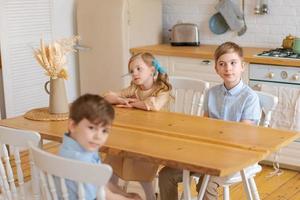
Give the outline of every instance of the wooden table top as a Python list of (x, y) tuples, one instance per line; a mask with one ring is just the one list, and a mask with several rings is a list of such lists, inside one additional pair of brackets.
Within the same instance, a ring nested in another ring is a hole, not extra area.
[(113, 126), (127, 127), (133, 129), (148, 130), (159, 134), (170, 135), (168, 136), (175, 135), (175, 136), (193, 140), (199, 140), (210, 143), (234, 146), (247, 149), (271, 151), (272, 152), (288, 144), (299, 137), (300, 135), (294, 132), (249, 125), (242, 123), (232, 122), (196, 116), (184, 115), (179, 113), (161, 112), (156, 112), (154, 115), (153, 112), (145, 112), (141, 110), (133, 109), (124, 109), (116, 108), (116, 118)]
[[(113, 125), (112, 131), (105, 146), (119, 154), (159, 163), (174, 167), (217, 176), (224, 176), (240, 170), (265, 158), (269, 153), (278, 149), (286, 145), (300, 136), (298, 133), (260, 127), (252, 126), (240, 123), (228, 122), (223, 121), (174, 113), (162, 112), (146, 112), (141, 110), (133, 109), (116, 108), (116, 118)], [(31, 130), (37, 131), (41, 134), (43, 139), (61, 141), (63, 133), (67, 131), (67, 121), (35, 121), (26, 119), (21, 116), (15, 118), (0, 120), (0, 125), (15, 128)]]

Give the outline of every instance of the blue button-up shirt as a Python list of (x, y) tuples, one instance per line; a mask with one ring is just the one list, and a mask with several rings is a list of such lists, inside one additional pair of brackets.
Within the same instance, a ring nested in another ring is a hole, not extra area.
[(261, 110), (258, 95), (248, 86), (244, 84), (242, 80), (241, 80), (238, 85), (228, 91), (223, 84), (215, 86), (209, 89), (205, 97), (204, 104), (203, 103), (204, 112), (206, 112), (210, 118), (220, 119), (228, 121), (234, 121), (239, 122), (243, 120), (250, 120), (254, 122), (254, 123), (258, 123), (261, 115)]
[[(66, 134), (65, 134), (63, 138), (63, 142), (60, 149), (59, 154), (59, 155), (63, 157), (81, 161), (88, 163), (92, 163), (97, 164), (101, 163), (101, 160), (99, 156), (98, 152), (95, 152), (87, 151), (78, 143), (73, 139)], [(78, 184), (75, 182), (70, 180), (66, 180), (66, 183), (70, 200), (77, 200), (78, 198)], [(96, 199), (97, 191), (97, 187), (91, 184), (84, 184), (85, 194), (86, 200), (92, 200)], [(56, 184), (60, 184), (57, 178), (56, 179)], [(59, 195), (61, 195), (59, 190), (58, 190)], [(62, 197), (59, 198), (62, 199)]]

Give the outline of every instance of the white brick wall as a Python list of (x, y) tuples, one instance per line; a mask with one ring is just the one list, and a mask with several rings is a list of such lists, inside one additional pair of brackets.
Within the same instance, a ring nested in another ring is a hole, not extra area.
[[(200, 42), (204, 44), (220, 44), (226, 41), (233, 41), (243, 46), (268, 47), (280, 47), (283, 39), (286, 35), (291, 34), (300, 37), (300, 0), (265, 0), (268, 4), (269, 10), (269, 14), (265, 15), (254, 15), (254, 8), (257, 0), (245, 0), (245, 15), (246, 23), (248, 28), (246, 33), (240, 37), (234, 32), (230, 30), (221, 35), (217, 35), (211, 32), (209, 29), (208, 23), (211, 16), (216, 13), (215, 6), (219, 0), (162, 0), (163, 4), (163, 16), (164, 38), (165, 42), (168, 42), (169, 34), (168, 30), (179, 21), (194, 23), (198, 25), (200, 30)], [(238, 3), (242, 0), (232, 0)]]

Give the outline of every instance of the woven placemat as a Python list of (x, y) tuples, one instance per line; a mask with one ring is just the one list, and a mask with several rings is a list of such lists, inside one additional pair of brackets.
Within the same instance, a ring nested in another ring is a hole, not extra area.
[(54, 121), (67, 120), (69, 117), (69, 113), (54, 114), (50, 114), (49, 111), (48, 107), (44, 108), (41, 108), (33, 109), (25, 113), (24, 117), (31, 120), (44, 121)]

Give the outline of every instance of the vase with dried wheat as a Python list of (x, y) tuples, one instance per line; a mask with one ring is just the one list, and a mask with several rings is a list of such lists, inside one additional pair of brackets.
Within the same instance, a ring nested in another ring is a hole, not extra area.
[[(48, 77), (49, 75), (50, 80), (46, 82), (44, 86), (45, 90), (49, 95), (49, 111), (51, 114), (55, 114), (68, 113), (69, 108), (68, 107), (68, 103), (65, 85), (65, 82), (68, 78), (68, 72), (66, 66), (67, 63), (66, 54), (70, 52), (75, 51), (73, 47), (79, 38), (78, 35), (70, 38), (58, 40), (52, 43), (45, 44), (43, 39), (41, 39), (40, 44), (40, 48), (34, 49), (34, 55), (39, 64), (44, 68), (46, 72), (45, 72)], [(47, 88), (50, 83), (50, 89)]]

